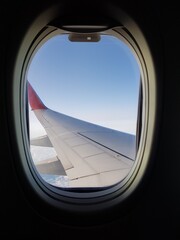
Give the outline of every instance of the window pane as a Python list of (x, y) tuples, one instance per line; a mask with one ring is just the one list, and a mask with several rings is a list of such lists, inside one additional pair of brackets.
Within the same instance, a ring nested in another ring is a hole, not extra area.
[(29, 118), (30, 128), (31, 150), (32, 158), (42, 178), (47, 182), (53, 185), (61, 187), (104, 187), (112, 185), (119, 182), (126, 177), (135, 162), (137, 149), (136, 148), (136, 143), (138, 112), (139, 92), (141, 81), (140, 70), (136, 59), (130, 48), (122, 41), (114, 36), (106, 35), (101, 35), (99, 41), (95, 42), (84, 42), (70, 41), (67, 33), (50, 38), (36, 53), (30, 64), (27, 76), (29, 84)]

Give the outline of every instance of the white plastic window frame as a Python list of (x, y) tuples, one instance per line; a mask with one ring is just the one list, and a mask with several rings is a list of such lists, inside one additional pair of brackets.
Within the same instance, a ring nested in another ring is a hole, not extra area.
[[(26, 83), (26, 74), (29, 62), (33, 55), (44, 42), (55, 34), (63, 33), (65, 31), (49, 26), (43, 29), (44, 23), (44, 21), (41, 26), (34, 23), (26, 35), (18, 53), (14, 70), (13, 93), (13, 104), (15, 128), (19, 154), (21, 162), (22, 168), (30, 185), (40, 197), (53, 206), (65, 209), (74, 209), (74, 205), (82, 211), (91, 211), (97, 209), (97, 207), (102, 209), (114, 205), (118, 204), (132, 194), (140, 183), (144, 176), (149, 165), (150, 158), (156, 119), (156, 77), (154, 69), (152, 57), (146, 41), (142, 33), (136, 24), (129, 25), (122, 27), (117, 27), (113, 29), (106, 30), (106, 34), (114, 35), (124, 41), (132, 50), (135, 54), (141, 70), (142, 90), (143, 95), (141, 137), (135, 163), (127, 177), (123, 181), (116, 185), (99, 191), (85, 192), (77, 192), (72, 190), (65, 191), (49, 185), (40, 179), (36, 171), (31, 164), (32, 161), (29, 146), (27, 130), (26, 99), (26, 91), (25, 87)], [(87, 205), (91, 206), (87, 210)], [(19, 97), (17, 99), (17, 92)]]

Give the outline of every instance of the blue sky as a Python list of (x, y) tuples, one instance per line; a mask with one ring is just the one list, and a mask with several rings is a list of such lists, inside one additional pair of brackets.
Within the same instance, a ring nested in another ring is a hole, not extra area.
[[(126, 44), (115, 37), (111, 36), (102, 36), (100, 41), (96, 43), (92, 42), (84, 43), (70, 42), (67, 35), (58, 35), (47, 41), (36, 53), (29, 67), (27, 76), (29, 81), (32, 85), (46, 106), (56, 111), (81, 119), (118, 130), (131, 133), (135, 133), (136, 127), (138, 98), (140, 78), (140, 69), (134, 56)], [(30, 116), (31, 128), (34, 136), (43, 135), (43, 130), (31, 111)]]

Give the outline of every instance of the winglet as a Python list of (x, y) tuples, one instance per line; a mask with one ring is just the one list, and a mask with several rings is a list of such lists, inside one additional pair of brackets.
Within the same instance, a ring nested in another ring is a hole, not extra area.
[(47, 109), (47, 108), (43, 103), (35, 91), (32, 87), (30, 83), (28, 81), (28, 97), (30, 105), (32, 109), (32, 110), (43, 109)]

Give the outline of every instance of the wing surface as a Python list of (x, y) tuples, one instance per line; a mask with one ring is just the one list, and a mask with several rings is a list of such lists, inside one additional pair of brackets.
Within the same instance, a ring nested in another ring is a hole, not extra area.
[(134, 135), (128, 134), (107, 128), (74, 118), (49, 109), (44, 105), (30, 85), (29, 86), (29, 101), (32, 109), (45, 130), (49, 139), (57, 154), (57, 158), (61, 163), (61, 168), (63, 168), (69, 180), (69, 187), (102, 187), (114, 184), (122, 180), (129, 172), (134, 162), (136, 150), (136, 140)]

